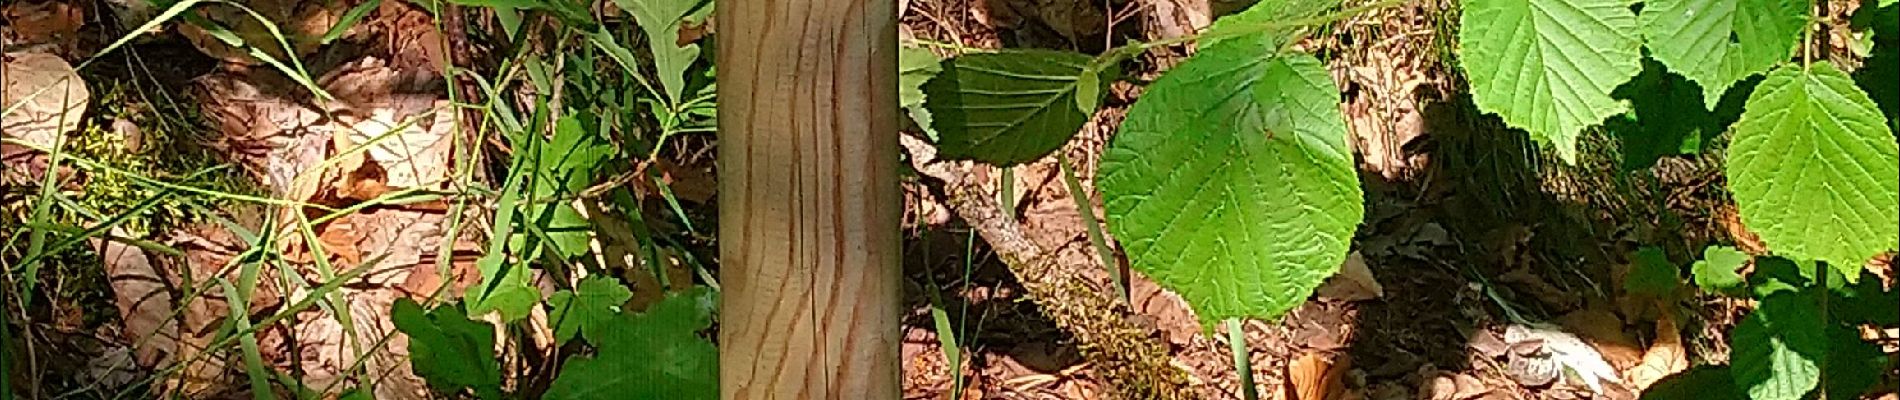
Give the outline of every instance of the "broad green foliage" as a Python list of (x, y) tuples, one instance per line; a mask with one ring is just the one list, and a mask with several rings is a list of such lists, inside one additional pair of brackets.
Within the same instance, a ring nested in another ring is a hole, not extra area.
[(1626, 172), (1647, 169), (1664, 156), (1698, 154), (1740, 116), (1749, 89), (1753, 87), (1748, 81), (1736, 86), (1745, 89), (1729, 91), (1713, 111), (1703, 108), (1702, 94), (1695, 84), (1676, 74), (1668, 72), (1664, 66), (1653, 59), (1644, 58), (1642, 72), (1614, 92), (1613, 97), (1631, 102), (1631, 112), (1611, 117), (1603, 127), (1619, 141), (1623, 159), (1622, 165)]
[(693, 400), (718, 398), (718, 350), (709, 342), (697, 336), (697, 332), (710, 326), (715, 303), (714, 295), (710, 290), (699, 288), (683, 293), (671, 295), (643, 314), (628, 313), (609, 319), (594, 356), (569, 358), (545, 395), (550, 400), (581, 399), (666, 399)]
[(1658, 247), (1644, 247), (1637, 252), (1632, 263), (1631, 268), (1624, 281), (1625, 291), (1632, 294), (1642, 294), (1656, 296), (1663, 296), (1673, 293), (1678, 286), (1680, 277), (1679, 271), (1676, 265), (1670, 261), (1662, 249)]
[(1736, 384), (1754, 400), (1797, 400), (1816, 387), (1827, 348), (1824, 332), (1826, 323), (1819, 315), (1819, 305), (1809, 291), (1775, 293), (1762, 300), (1761, 306), (1734, 328), (1731, 339), (1731, 370)]
[[(1089, 118), (1095, 110), (1079, 108), (1079, 104), (1089, 104), (1076, 98), (1084, 74), (1091, 72), (1091, 58), (1082, 54), (1039, 50), (1013, 50), (1004, 52), (966, 54), (943, 62), (941, 72), (924, 86), (932, 126), (939, 136), (940, 156), (949, 159), (973, 159), (997, 165), (1009, 166), (1036, 160), (1055, 150), (1068, 141)], [(1118, 72), (1103, 71), (1109, 77), (1117, 76)], [(1105, 81), (1094, 79), (1095, 85), (1104, 85)], [(1098, 87), (1093, 91), (1098, 97), (1102, 90)]]
[(414, 372), (425, 379), (433, 389), (439, 392), (452, 393), (471, 388), (483, 399), (499, 399), (501, 380), (499, 367), (494, 350), (494, 330), (489, 324), (468, 319), (456, 305), (447, 305), (425, 312), (419, 304), (407, 298), (398, 298), (392, 307), (391, 319), (398, 330), (408, 336), (408, 348)]
[(689, 19), (702, 19), (711, 11), (711, 3), (698, 0), (614, 0), (614, 4), (631, 14), (645, 33), (653, 59), (653, 64), (659, 75), (660, 84), (664, 91), (665, 102), (669, 104), (683, 103), (682, 94), (686, 87), (685, 72), (699, 57), (700, 50), (697, 44), (679, 45), (679, 31), (683, 22)]
[(1640, 400), (1745, 400), (1748, 396), (1736, 387), (1729, 367), (1707, 366), (1699, 366), (1663, 379), (1657, 382), (1642, 393)]
[(1747, 264), (1751, 257), (1731, 247), (1723, 246), (1710, 246), (1705, 248), (1702, 259), (1695, 262), (1692, 268), (1693, 277), (1696, 285), (1705, 291), (1716, 293), (1733, 294), (1741, 293), (1744, 281), (1738, 270)]
[(1764, 72), (1791, 57), (1806, 24), (1811, 0), (1648, 0), (1639, 16), (1642, 32), (1653, 57), (1674, 71), (1699, 84), (1703, 92), (1703, 104), (1713, 110), (1729, 86), (1747, 77)]
[(503, 320), (512, 322), (525, 317), (533, 306), (541, 300), (541, 292), (530, 284), (530, 276), (525, 263), (508, 262), (504, 254), (494, 253), (477, 260), (477, 268), (484, 274), (480, 286), (487, 291), (469, 300), (469, 313), (476, 315), (483, 315), (492, 312), (499, 312)]
[(1745, 112), (1735, 128), (1726, 171), (1743, 221), (1776, 253), (1796, 258), (1828, 261), (1852, 280), (1857, 280), (1862, 263), (1878, 253), (1894, 249), (1900, 233), (1900, 212), (1900, 146), (1871, 101), (1847, 75), (1825, 61), (1806, 68), (1791, 64), (1772, 71), (1748, 100)]
[(549, 320), (555, 327), (555, 339), (559, 342), (565, 342), (581, 334), (591, 342), (600, 342), (608, 332), (602, 330), (618, 312), (622, 304), (631, 298), (631, 291), (615, 279), (600, 274), (583, 279), (573, 291), (564, 290), (555, 293), (548, 298)]
[(1133, 267), (1185, 298), (1207, 328), (1219, 320), (1236, 317), (1275, 318), (1302, 302), (1323, 279), (1335, 273), (1345, 256), (1354, 230), (1363, 217), (1361, 194), (1338, 103), (1339, 93), (1322, 63), (1308, 55), (1275, 54), (1274, 40), (1242, 38), (1207, 47), (1157, 80), (1133, 107), (1104, 155), (1099, 179), (1111, 228), (1126, 249)]
[(534, 174), (530, 179), (529, 205), (524, 209), (529, 220), (524, 222), (533, 226), (526, 235), (537, 235), (534, 230), (542, 231), (561, 257), (574, 257), (588, 253), (590, 222), (568, 201), (591, 184), (594, 172), (613, 150), (601, 137), (593, 132), (599, 126), (596, 118), (570, 115), (556, 122), (554, 135), (551, 141), (539, 147), (533, 166)]
[(926, 49), (905, 47), (899, 49), (899, 91), (900, 105), (907, 110), (912, 120), (933, 141), (938, 140), (929, 111), (925, 106), (926, 94), (923, 86), (942, 71), (939, 59), (936, 54)]
[(1202, 48), (1215, 47), (1227, 39), (1240, 38), (1250, 40), (1267, 40), (1276, 45), (1289, 43), (1294, 39), (1293, 34), (1305, 26), (1290, 23), (1296, 21), (1318, 17), (1324, 12), (1340, 5), (1340, 0), (1263, 0), (1254, 4), (1247, 9), (1233, 15), (1221, 18), (1209, 26), (1200, 44)]
[(1464, 2), (1459, 38), (1463, 51), (1458, 57), (1470, 82), (1474, 102), (1481, 110), (1499, 115), (1507, 125), (1528, 131), (1532, 137), (1553, 146), (1560, 157), (1568, 162), (1575, 162), (1578, 132), (1628, 110), (1628, 105), (1611, 97), (1613, 90), (1640, 72), (1637, 20), (1627, 0), (1474, 0)]

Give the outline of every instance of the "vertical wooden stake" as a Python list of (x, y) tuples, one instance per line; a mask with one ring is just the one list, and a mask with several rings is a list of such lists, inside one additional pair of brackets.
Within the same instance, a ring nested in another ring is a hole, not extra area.
[(901, 201), (897, 176), (899, 165), (895, 0), (719, 0), (717, 6), (719, 83), (719, 229), (721, 264), (720, 382), (722, 399), (891, 399), (899, 397), (900, 239)]

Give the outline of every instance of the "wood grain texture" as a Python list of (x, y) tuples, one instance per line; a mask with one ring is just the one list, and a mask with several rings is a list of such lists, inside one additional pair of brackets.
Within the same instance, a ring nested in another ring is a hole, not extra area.
[(897, 177), (899, 165), (895, 2), (866, 0), (721, 0), (717, 5), (719, 65), (719, 192), (722, 298), (720, 335), (722, 399), (890, 399), (899, 397), (900, 239), (901, 201)]

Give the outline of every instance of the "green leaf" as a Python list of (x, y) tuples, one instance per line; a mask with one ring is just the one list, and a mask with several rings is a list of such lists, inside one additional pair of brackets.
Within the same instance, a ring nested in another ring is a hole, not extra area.
[(1692, 267), (1692, 272), (1695, 282), (1702, 290), (1713, 293), (1738, 294), (1744, 285), (1744, 279), (1738, 272), (1752, 257), (1731, 247), (1723, 246), (1710, 246), (1705, 248), (1702, 259), (1695, 262)]
[(1893, 0), (1883, 0), (1880, 7), (1871, 9), (1863, 6), (1853, 18), (1854, 26), (1865, 27), (1873, 38), (1874, 46), (1864, 67), (1855, 73), (1856, 80), (1876, 103), (1887, 120), (1890, 129), (1900, 130), (1900, 86), (1894, 83), (1900, 81), (1900, 6), (1891, 5)]
[[(1622, 166), (1625, 171), (1635, 171), (1649, 168), (1661, 157), (1698, 154), (1740, 116), (1748, 89), (1730, 90), (1713, 112), (1702, 106), (1701, 93), (1696, 85), (1679, 75), (1668, 72), (1664, 66), (1652, 59), (1645, 58), (1642, 73), (1616, 90), (1613, 97), (1630, 101), (1632, 112), (1609, 118), (1604, 128), (1619, 141), (1623, 159)], [(1751, 81), (1746, 81), (1736, 87), (1752, 88)]]
[(613, 0), (614, 4), (631, 14), (645, 33), (664, 94), (667, 104), (676, 104), (686, 100), (681, 96), (685, 88), (685, 71), (699, 58), (699, 44), (689, 44), (682, 46), (678, 43), (681, 22), (702, 5), (700, 0)]
[(1857, 331), (1846, 326), (1831, 324), (1826, 328), (1828, 344), (1824, 369), (1825, 378), (1822, 383), (1822, 389), (1826, 394), (1828, 399), (1860, 399), (1861, 395), (1878, 383), (1883, 373), (1892, 369), (1887, 364), (1888, 359), (1879, 347), (1861, 339)]
[(1815, 266), (1814, 262), (1798, 262), (1781, 257), (1770, 257), (1756, 258), (1754, 271), (1748, 276), (1750, 291), (1755, 299), (1761, 300), (1777, 294), (1788, 292), (1796, 292), (1813, 285), (1816, 281), (1814, 273)]
[(445, 305), (426, 312), (413, 300), (399, 297), (393, 305), (391, 319), (397, 329), (409, 337), (408, 348), (414, 372), (425, 379), (437, 392), (457, 392), (464, 388), (473, 389), (485, 398), (499, 393), (501, 381), (499, 366), (494, 350), (494, 330), (490, 324), (468, 319), (456, 305)]
[(1761, 306), (1734, 328), (1731, 339), (1731, 371), (1737, 385), (1745, 390), (1753, 400), (1798, 400), (1817, 386), (1827, 347), (1824, 331), (1827, 325), (1820, 315), (1820, 305), (1808, 291), (1776, 293), (1762, 300)]
[(516, 321), (526, 316), (533, 306), (541, 300), (541, 292), (530, 284), (530, 278), (525, 263), (506, 263), (504, 254), (496, 253), (487, 255), (477, 260), (477, 268), (484, 273), (482, 287), (487, 289), (486, 293), (470, 303), (469, 312), (475, 315), (482, 315), (491, 312), (499, 312), (504, 322)]
[(1795, 258), (1828, 261), (1852, 280), (1857, 280), (1864, 261), (1895, 247), (1900, 233), (1900, 183), (1900, 146), (1870, 100), (1847, 75), (1824, 61), (1805, 68), (1793, 64), (1776, 69), (1755, 89), (1735, 130), (1728, 156), (1727, 175), (1744, 224), (1757, 233), (1773, 252)]
[(446, 0), (447, 3), (473, 7), (482, 7), (502, 9), (536, 9), (545, 8), (549, 6), (547, 2), (543, 0)]
[(1662, 379), (1643, 392), (1639, 400), (1747, 400), (1746, 394), (1736, 387), (1730, 369), (1724, 366), (1698, 366)]
[(1697, 83), (1702, 88), (1704, 106), (1713, 110), (1730, 86), (1747, 77), (1764, 72), (1792, 56), (1807, 23), (1811, 0), (1648, 0), (1639, 16), (1641, 30), (1653, 57), (1674, 71)]
[(1324, 12), (1340, 5), (1340, 0), (1263, 0), (1255, 3), (1243, 11), (1217, 19), (1208, 28), (1199, 44), (1202, 48), (1213, 47), (1230, 39), (1241, 39), (1271, 43), (1276, 49), (1281, 45), (1295, 40), (1298, 32), (1307, 26), (1295, 23), (1320, 16)]
[(899, 49), (899, 91), (900, 105), (907, 110), (911, 118), (933, 142), (939, 140), (936, 131), (931, 127), (932, 121), (929, 111), (925, 106), (927, 97), (923, 86), (942, 71), (940, 60), (936, 54), (926, 49), (920, 48), (904, 47)]
[(1643, 247), (1636, 253), (1629, 272), (1624, 281), (1625, 292), (1633, 294), (1645, 294), (1655, 296), (1663, 296), (1673, 293), (1676, 289), (1679, 283), (1680, 276), (1678, 267), (1671, 261), (1660, 247)]
[(1111, 228), (1124, 246), (1134, 268), (1184, 297), (1208, 329), (1218, 320), (1237, 317), (1276, 318), (1305, 300), (1323, 279), (1335, 273), (1344, 260), (1353, 233), (1363, 216), (1362, 196), (1338, 103), (1339, 92), (1322, 63), (1309, 55), (1275, 55), (1271, 39), (1242, 38), (1207, 47), (1157, 80), (1132, 108), (1103, 157), (1099, 180)]
[(377, 9), (380, 5), (382, 0), (369, 0), (355, 6), (346, 11), (330, 29), (318, 39), (318, 44), (323, 45), (327, 45), (340, 38), (347, 33), (350, 28), (354, 26), (370, 11)]
[(699, 337), (697, 332), (710, 326), (715, 302), (713, 293), (703, 287), (672, 295), (642, 314), (624, 314), (611, 320), (606, 328), (615, 334), (606, 336), (598, 345), (598, 354), (592, 357), (569, 358), (543, 398), (552, 400), (579, 399), (677, 399), (684, 400), (717, 399), (719, 394), (717, 365), (718, 351), (711, 343)]
[[(526, 211), (527, 222), (543, 232), (552, 240), (553, 248), (563, 257), (572, 258), (589, 252), (591, 224), (572, 204), (571, 200), (592, 183), (594, 172), (614, 150), (598, 135), (589, 132), (599, 125), (592, 117), (569, 115), (556, 122), (555, 133), (550, 142), (540, 147), (535, 160)], [(533, 233), (522, 233), (518, 240), (524, 240)]]
[(1527, 130), (1533, 138), (1552, 145), (1561, 159), (1575, 163), (1578, 132), (1627, 110), (1629, 106), (1610, 97), (1614, 89), (1640, 72), (1640, 41), (1636, 38), (1637, 20), (1627, 0), (1472, 0), (1464, 3), (1459, 39), (1464, 51), (1458, 56), (1469, 79), (1474, 103), (1483, 111), (1499, 115), (1509, 126)]
[(1871, 271), (1863, 271), (1862, 276), (1856, 284), (1830, 288), (1834, 300), (1830, 302), (1830, 318), (1839, 323), (1850, 325), (1870, 324), (1881, 326), (1891, 326), (1900, 325), (1900, 290), (1891, 290), (1884, 288), (1880, 278), (1875, 277)]
[[(949, 159), (972, 159), (1002, 166), (1016, 165), (1038, 159), (1061, 147), (1086, 123), (1094, 110), (1079, 109), (1076, 97), (1081, 81), (1080, 77), (1093, 61), (1089, 56), (1076, 53), (1039, 50), (1012, 50), (1003, 52), (966, 54), (943, 62), (941, 73), (924, 85), (932, 126), (939, 136), (940, 156)], [(1112, 76), (1120, 72), (1105, 72)]]
[(549, 320), (555, 327), (555, 337), (558, 342), (565, 342), (577, 335), (583, 335), (591, 342), (599, 342), (605, 338), (603, 329), (618, 312), (622, 304), (632, 297), (630, 290), (613, 278), (601, 275), (593, 275), (581, 281), (574, 291), (560, 291), (550, 296), (547, 302), (550, 307)]

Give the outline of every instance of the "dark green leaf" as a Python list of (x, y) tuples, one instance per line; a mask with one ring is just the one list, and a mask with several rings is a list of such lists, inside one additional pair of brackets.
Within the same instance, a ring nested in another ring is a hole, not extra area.
[(1629, 101), (1633, 112), (1609, 118), (1604, 127), (1621, 145), (1624, 171), (1648, 169), (1660, 157), (1697, 154), (1739, 118), (1749, 89), (1753, 88), (1752, 81), (1745, 81), (1738, 85), (1739, 90), (1730, 90), (1713, 112), (1702, 106), (1702, 93), (1694, 83), (1668, 71), (1660, 64), (1651, 59), (1645, 59), (1642, 73), (1616, 90), (1612, 97)]
[(649, 399), (710, 400), (719, 397), (717, 361), (719, 352), (711, 343), (699, 337), (696, 332), (710, 326), (715, 302), (714, 293), (704, 288), (698, 288), (671, 296), (641, 314), (624, 314), (610, 320), (596, 356), (569, 358), (545, 395), (549, 400), (588, 399)]
[(1665, 378), (1657, 382), (1642, 393), (1641, 400), (1748, 400), (1747, 395), (1736, 386), (1727, 366), (1699, 366)]
[(1831, 323), (1827, 328), (1828, 345), (1827, 358), (1824, 365), (1825, 377), (1822, 388), (1829, 399), (1858, 399), (1878, 382), (1883, 373), (1890, 370), (1887, 357), (1879, 347), (1861, 339), (1857, 331), (1846, 326)]
[(942, 71), (940, 60), (936, 54), (926, 49), (905, 47), (899, 49), (899, 96), (901, 106), (905, 108), (913, 121), (921, 128), (929, 139), (934, 142), (938, 140), (937, 132), (931, 127), (932, 121), (929, 111), (925, 106), (927, 97), (923, 86)]
[(1755, 269), (1748, 277), (1750, 291), (1754, 298), (1760, 300), (1779, 293), (1796, 292), (1813, 285), (1817, 280), (1813, 272), (1815, 265), (1811, 262), (1798, 262), (1779, 257), (1762, 257), (1755, 260)]
[(646, 35), (653, 61), (664, 93), (660, 94), (668, 104), (677, 104), (685, 101), (682, 95), (685, 89), (685, 71), (699, 58), (699, 45), (690, 43), (682, 46), (679, 42), (681, 22), (697, 9), (710, 10), (710, 6), (698, 7), (703, 3), (699, 0), (614, 0), (614, 4), (631, 14)]
[(617, 280), (603, 275), (595, 275), (584, 279), (579, 283), (574, 291), (560, 291), (550, 296), (547, 302), (550, 308), (549, 320), (555, 327), (555, 336), (557, 341), (564, 342), (578, 335), (583, 335), (591, 342), (600, 342), (607, 332), (601, 331), (618, 312), (622, 304), (631, 298), (631, 292)]
[(1799, 400), (1817, 386), (1827, 351), (1826, 322), (1820, 315), (1820, 305), (1811, 291), (1778, 292), (1762, 300), (1760, 308), (1752, 312), (1734, 329), (1731, 339), (1731, 370), (1737, 385), (1745, 390), (1753, 400)]
[(501, 381), (498, 362), (495, 356), (493, 327), (485, 323), (468, 319), (456, 305), (447, 305), (425, 312), (419, 304), (405, 297), (397, 299), (391, 312), (391, 319), (397, 329), (409, 337), (408, 349), (415, 373), (423, 378), (437, 391), (454, 393), (464, 389), (472, 389), (486, 398), (499, 393)]
[(1636, 253), (1629, 272), (1625, 279), (1625, 291), (1632, 294), (1642, 294), (1654, 296), (1665, 296), (1674, 292), (1679, 284), (1680, 276), (1678, 267), (1668, 259), (1663, 250), (1658, 247), (1644, 247)]
[[(1088, 56), (1076, 53), (1039, 50), (1013, 50), (1004, 52), (967, 54), (943, 62), (941, 73), (924, 85), (932, 125), (940, 138), (940, 156), (949, 159), (971, 159), (1004, 166), (1026, 163), (1040, 158), (1061, 147), (1086, 123), (1094, 110), (1079, 109), (1076, 97), (1083, 72), (1093, 60)], [(1104, 72), (1111, 77), (1120, 72)]]

